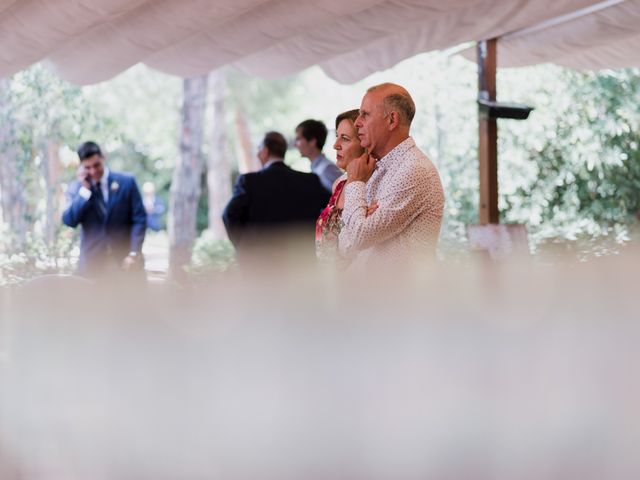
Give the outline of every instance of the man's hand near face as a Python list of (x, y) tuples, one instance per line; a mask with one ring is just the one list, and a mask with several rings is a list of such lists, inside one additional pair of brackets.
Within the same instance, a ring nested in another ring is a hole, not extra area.
[(358, 181), (367, 182), (372, 175), (376, 167), (377, 160), (366, 152), (364, 154), (350, 162), (347, 168), (347, 173), (348, 183)]
[(80, 184), (87, 189), (91, 190), (91, 185), (89, 181), (88, 180), (89, 177), (85, 170), (84, 166), (81, 164), (78, 168), (76, 172), (76, 177)]

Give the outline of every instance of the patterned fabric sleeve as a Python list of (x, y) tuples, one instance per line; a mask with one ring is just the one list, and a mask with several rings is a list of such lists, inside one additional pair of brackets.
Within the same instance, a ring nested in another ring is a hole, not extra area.
[(348, 257), (352, 257), (360, 251), (390, 239), (402, 232), (429, 204), (429, 188), (430, 178), (427, 171), (423, 169), (415, 169), (410, 171), (398, 171), (388, 189), (386, 194), (376, 200), (379, 208), (370, 216), (366, 216), (367, 210), (366, 187), (365, 182), (352, 182), (345, 187), (345, 205), (342, 217), (344, 224), (340, 234), (338, 244), (341, 255)]

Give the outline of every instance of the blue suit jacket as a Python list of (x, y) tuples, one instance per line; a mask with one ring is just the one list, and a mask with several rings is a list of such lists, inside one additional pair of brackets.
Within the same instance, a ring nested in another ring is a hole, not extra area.
[(145, 235), (147, 216), (134, 176), (110, 171), (108, 178), (109, 195), (105, 213), (99, 206), (94, 192), (88, 200), (79, 195), (81, 184), (77, 181), (71, 183), (67, 192), (69, 204), (62, 217), (63, 223), (73, 228), (82, 225), (79, 266), (78, 271), (81, 275), (92, 276), (100, 273), (109, 262), (118, 264), (131, 252), (141, 252)]

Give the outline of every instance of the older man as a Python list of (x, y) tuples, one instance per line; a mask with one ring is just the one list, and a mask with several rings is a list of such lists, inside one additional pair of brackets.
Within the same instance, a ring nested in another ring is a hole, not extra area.
[[(415, 105), (408, 91), (399, 85), (386, 83), (370, 88), (364, 96), (355, 125), (362, 145), (369, 152), (349, 164), (347, 169), (348, 179), (345, 189), (345, 203), (342, 217), (344, 225), (339, 236), (339, 248), (342, 255), (352, 259), (352, 267), (375, 264), (388, 265), (400, 265), (415, 259), (434, 258), (441, 225), (444, 205), (444, 195), (439, 175), (435, 167), (410, 136), (410, 126), (415, 114)], [(378, 209), (371, 215), (367, 216), (367, 204), (378, 203)]]

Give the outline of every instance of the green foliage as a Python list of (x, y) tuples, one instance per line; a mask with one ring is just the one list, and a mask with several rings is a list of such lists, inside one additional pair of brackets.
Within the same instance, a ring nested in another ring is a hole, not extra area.
[(41, 236), (28, 233), (23, 251), (13, 252), (9, 245), (0, 245), (0, 286), (20, 283), (36, 276), (52, 273), (71, 273), (74, 269), (77, 258), (79, 253), (75, 233), (69, 230), (63, 230), (58, 232), (53, 242), (49, 244)]
[(109, 157), (109, 161), (112, 168), (134, 174), (139, 184), (149, 181), (155, 183), (157, 195), (163, 199), (167, 205), (172, 172), (178, 153), (179, 109), (181, 104), (182, 82), (180, 78), (163, 74), (138, 65), (109, 81), (82, 88), (82, 92), (92, 110), (98, 115), (99, 121), (84, 126), (82, 139), (93, 139), (102, 144)]
[(229, 270), (235, 268), (235, 250), (230, 241), (224, 240), (216, 240), (212, 238), (205, 233), (198, 238), (193, 248), (192, 263), (188, 272), (197, 277), (204, 277)]
[(284, 134), (288, 136), (292, 135), (294, 127), (300, 122), (296, 119), (296, 112), (303, 101), (306, 93), (301, 76), (294, 76), (276, 80), (260, 80), (244, 74), (237, 70), (229, 68), (225, 70), (229, 87), (228, 104), (232, 113), (235, 109), (241, 109), (251, 122), (252, 132), (259, 139), (267, 130), (280, 130)]
[[(628, 70), (581, 73), (549, 65), (532, 68), (499, 71), (498, 85), (499, 99), (528, 103), (536, 108), (527, 122), (499, 121), (499, 168), (501, 220), (526, 224), (538, 252), (553, 250), (567, 240), (586, 253), (611, 252), (632, 237), (628, 226), (634, 224), (640, 204), (640, 71)], [(74, 151), (80, 140), (93, 139), (101, 143), (108, 154), (111, 168), (134, 173), (140, 183), (154, 181), (158, 195), (168, 204), (172, 169), (178, 154), (179, 113), (182, 81), (138, 65), (109, 82), (81, 88), (68, 85), (38, 65), (12, 77), (11, 93), (12, 112), (20, 145), (19, 176), (25, 187), (31, 229), (25, 252), (11, 252), (9, 236), (4, 234), (3, 264), (18, 268), (68, 268), (56, 260), (68, 256), (63, 249), (73, 244), (76, 237), (68, 228), (59, 228), (53, 242), (45, 243), (42, 231), (44, 190), (41, 165), (46, 139), (60, 142), (64, 182), (73, 179), (77, 162)], [(465, 247), (465, 224), (477, 223), (478, 195), (476, 69), (472, 62), (430, 53), (415, 57), (348, 87), (332, 81), (317, 67), (284, 79), (267, 81), (250, 77), (227, 67), (226, 128), (231, 158), (240, 150), (236, 123), (238, 111), (245, 115), (254, 146), (266, 130), (279, 130), (291, 139), (296, 125), (306, 118), (321, 118), (331, 130), (324, 151), (332, 159), (333, 121), (337, 113), (359, 106), (364, 90), (374, 84), (389, 80), (405, 85), (415, 98), (417, 113), (411, 135), (438, 167), (446, 193), (443, 251), (450, 258)], [(218, 244), (201, 237), (194, 252), (194, 272), (225, 270), (232, 266), (230, 244)], [(204, 230), (208, 221), (205, 182), (198, 212), (198, 231)], [(288, 162), (303, 171), (309, 167), (293, 147), (287, 154)], [(205, 156), (211, 128), (219, 127), (205, 124)]]
[[(515, 129), (506, 131), (501, 153), (504, 157), (515, 150), (522, 157), (501, 170), (502, 202), (504, 217), (507, 221), (525, 223), (535, 232), (561, 235), (571, 239), (583, 234), (593, 235), (606, 234), (617, 226), (633, 223), (640, 206), (640, 83), (638, 70), (607, 71), (599, 73), (584, 73), (555, 69), (555, 83), (544, 89), (548, 103), (542, 105), (544, 118), (534, 117), (529, 121), (539, 123), (532, 129), (534, 136)], [(513, 169), (513, 163), (520, 164), (518, 169)], [(558, 85), (562, 86), (561, 95), (557, 89)]]
[(206, 173), (205, 171), (201, 177), (201, 194), (198, 203), (196, 218), (196, 230), (198, 234), (202, 234), (208, 227), (209, 220), (208, 215), (209, 200)]
[(40, 66), (36, 65), (13, 76), (11, 80), (12, 97), (12, 104), (15, 110), (14, 116), (20, 127), (20, 137), (25, 152), (31, 152), (39, 148), (38, 142), (44, 139), (54, 138), (76, 145), (82, 136), (81, 125), (98, 121), (82, 94), (81, 89), (63, 81)]
[(618, 224), (597, 235), (586, 233), (580, 229), (580, 225), (573, 224), (569, 229), (559, 229), (550, 227), (539, 232), (534, 242), (534, 253), (540, 263), (555, 264), (563, 262), (586, 261), (605, 256), (616, 255), (629, 251), (640, 242), (640, 229), (637, 224), (632, 225)]
[[(48, 188), (52, 192), (52, 200), (58, 203), (68, 182), (74, 179), (78, 160), (74, 150), (81, 142), (90, 139), (98, 141), (106, 151), (111, 169), (133, 172), (141, 185), (143, 181), (154, 181), (159, 196), (168, 204), (168, 192), (171, 176), (172, 159), (163, 158), (162, 141), (148, 136), (134, 137), (139, 131), (149, 130), (148, 103), (132, 104), (120, 101), (114, 103), (128, 109), (129, 116), (135, 111), (143, 116), (147, 125), (138, 125), (139, 130), (132, 129), (127, 122), (108, 109), (103, 103), (101, 87), (82, 88), (69, 85), (38, 64), (10, 78), (9, 101), (13, 132), (19, 143), (17, 153), (18, 181), (23, 189), (26, 202), (26, 220), (29, 226), (24, 242), (14, 242), (17, 232), (4, 231), (0, 243), (0, 267), (5, 283), (40, 273), (68, 271), (74, 266), (67, 260), (78, 256), (72, 254), (72, 249), (77, 248), (77, 233), (61, 224), (58, 210), (53, 209), (54, 218), (47, 218), (45, 203)], [(44, 173), (49, 142), (59, 146), (60, 166), (61, 170), (58, 183), (46, 185)], [(52, 238), (46, 234), (44, 226), (49, 221), (55, 225)], [(22, 245), (21, 249), (16, 251), (15, 245)], [(132, 86), (131, 92), (139, 92)], [(116, 90), (112, 84), (111, 93)], [(175, 145), (175, 138), (169, 143)], [(135, 81), (141, 80), (134, 76)]]

